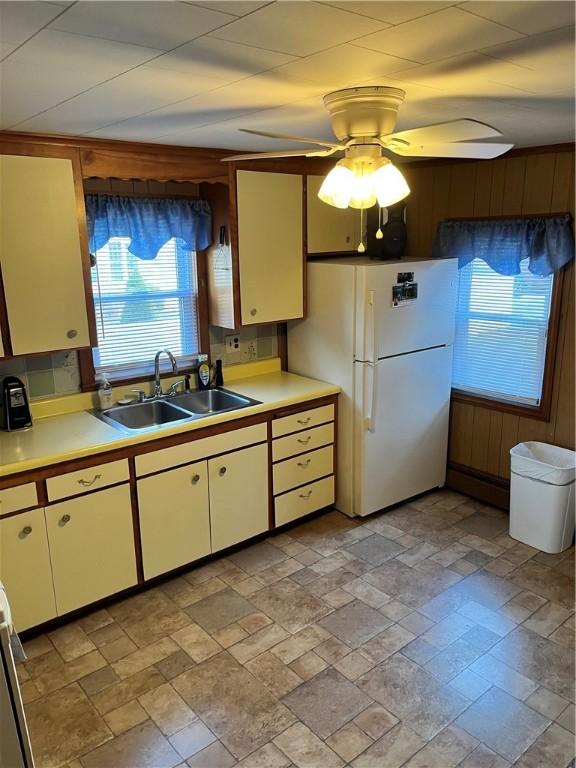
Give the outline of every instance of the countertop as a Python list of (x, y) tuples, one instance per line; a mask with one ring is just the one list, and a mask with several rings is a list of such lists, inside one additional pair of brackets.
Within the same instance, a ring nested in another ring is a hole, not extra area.
[(0, 432), (0, 477), (142, 443), (172, 435), (187, 432), (265, 412), (272, 409), (297, 404), (313, 399), (338, 393), (341, 389), (335, 385), (285, 372), (279, 371), (234, 381), (224, 388), (259, 401), (260, 404), (195, 420), (187, 423), (159, 428), (150, 432), (128, 435), (101, 421), (88, 410), (36, 419), (32, 429), (20, 432)]

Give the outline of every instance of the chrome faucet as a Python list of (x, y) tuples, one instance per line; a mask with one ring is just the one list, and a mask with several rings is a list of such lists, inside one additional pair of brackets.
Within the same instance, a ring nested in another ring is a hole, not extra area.
[(161, 397), (163, 394), (160, 377), (160, 358), (162, 354), (166, 354), (171, 362), (172, 370), (174, 374), (178, 373), (178, 368), (176, 360), (172, 353), (168, 349), (164, 349), (157, 352), (155, 356), (154, 367), (155, 374), (154, 375), (154, 397)]

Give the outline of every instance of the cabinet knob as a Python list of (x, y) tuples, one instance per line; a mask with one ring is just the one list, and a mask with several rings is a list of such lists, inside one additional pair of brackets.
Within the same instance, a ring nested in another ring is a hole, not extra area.
[(63, 526), (70, 522), (71, 518), (72, 517), (68, 514), (64, 514), (60, 519), (59, 523), (62, 527)]
[(77, 334), (78, 336), (78, 331), (75, 329), (70, 329), (71, 330), (68, 330), (66, 336), (70, 339), (76, 338)]
[(253, 316), (255, 316), (257, 314), (257, 310), (256, 308), (252, 308), (250, 311), (250, 315)]
[(194, 474), (191, 479), (191, 483), (194, 485), (198, 483), (200, 479), (200, 475), (198, 474)]
[(224, 466), (221, 466), (219, 470), (219, 474), (220, 476), (224, 476), (226, 474), (227, 470), (228, 469)]
[(20, 538), (24, 538), (28, 536), (32, 533), (32, 529), (33, 530), (31, 526), (26, 526), (21, 530), (20, 534)]
[(310, 489), (308, 492), (299, 494), (300, 498), (304, 499), (308, 499), (310, 498), (312, 494), (312, 490)]
[(297, 465), (302, 468), (307, 468), (310, 464), (311, 460), (308, 458), (306, 461), (302, 462), (297, 462)]

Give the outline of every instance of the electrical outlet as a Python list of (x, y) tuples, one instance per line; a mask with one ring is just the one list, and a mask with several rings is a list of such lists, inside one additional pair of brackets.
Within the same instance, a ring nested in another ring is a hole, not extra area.
[(245, 341), (241, 343), (242, 359), (245, 360), (253, 360), (257, 358), (257, 353), (256, 340), (251, 340), (249, 341)]
[(236, 357), (240, 358), (241, 354), (241, 345), (240, 336), (236, 334), (229, 334), (224, 336), (224, 341), (225, 345), (226, 353), (228, 357)]

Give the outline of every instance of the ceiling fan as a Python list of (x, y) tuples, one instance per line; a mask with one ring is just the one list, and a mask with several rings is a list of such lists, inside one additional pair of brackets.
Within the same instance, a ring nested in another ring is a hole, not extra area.
[(314, 145), (304, 149), (242, 154), (226, 157), (225, 161), (234, 161), (301, 156), (308, 157), (327, 157), (343, 151), (344, 156), (327, 175), (318, 194), (322, 201), (339, 208), (369, 208), (377, 202), (382, 209), (408, 196), (410, 191), (402, 174), (390, 161), (390, 157), (436, 157), (482, 159), (492, 159), (508, 151), (514, 145), (507, 143), (482, 143), (476, 140), (498, 137), (502, 135), (497, 129), (473, 119), (460, 119), (394, 133), (398, 110), (405, 98), (405, 90), (386, 86), (365, 86), (344, 89), (328, 93), (323, 100), (331, 119), (332, 129), (338, 141), (332, 142), (303, 137), (241, 128), (245, 133)]

